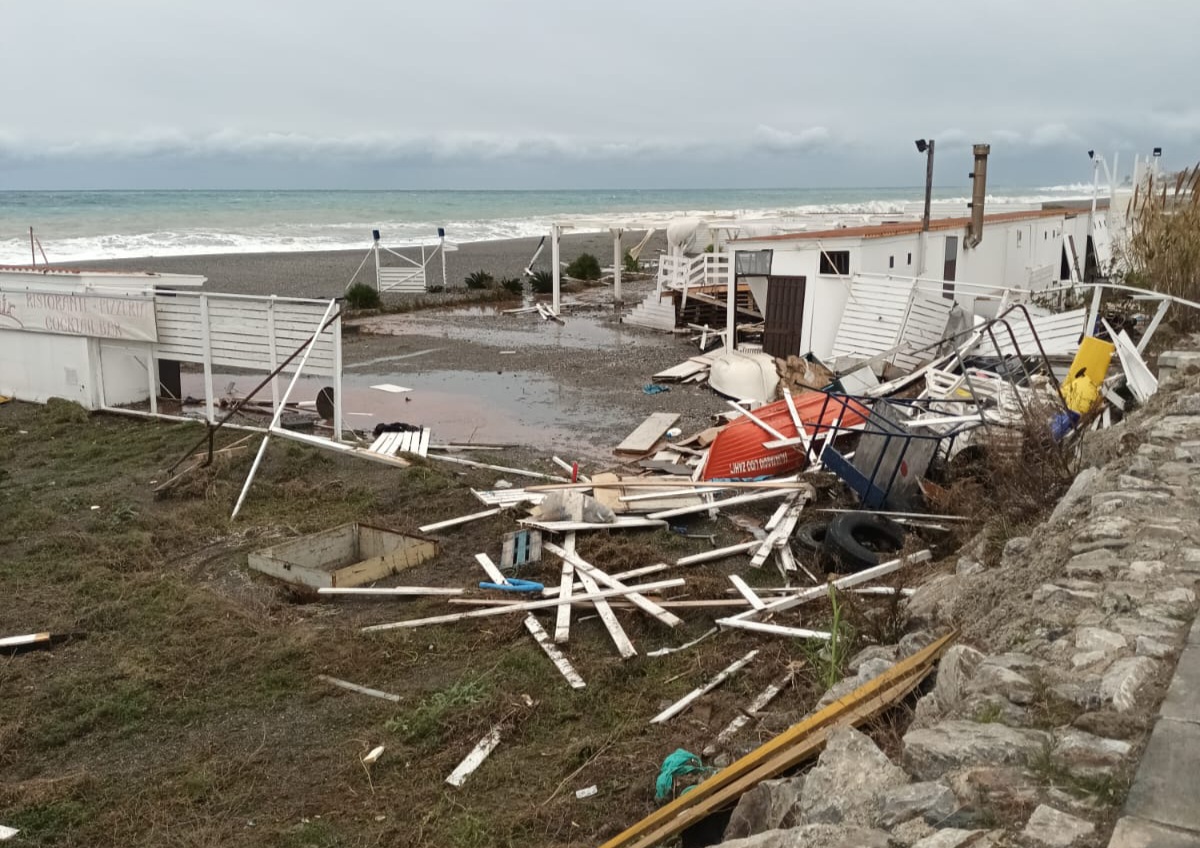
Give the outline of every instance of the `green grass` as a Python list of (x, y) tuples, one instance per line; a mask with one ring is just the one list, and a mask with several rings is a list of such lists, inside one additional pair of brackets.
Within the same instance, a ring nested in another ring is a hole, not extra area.
[(466, 709), (485, 701), (490, 689), (482, 679), (463, 679), (442, 690), (429, 695), (413, 708), (396, 715), (384, 724), (387, 730), (400, 736), (404, 741), (424, 746), (432, 746), (441, 742), (452, 718)]

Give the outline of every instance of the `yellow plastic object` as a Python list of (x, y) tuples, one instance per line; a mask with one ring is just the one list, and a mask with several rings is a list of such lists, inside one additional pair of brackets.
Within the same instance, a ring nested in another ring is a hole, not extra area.
[(1068, 377), (1064, 383), (1064, 393), (1070, 382), (1078, 376), (1081, 369), (1085, 370), (1085, 375), (1095, 386), (1099, 386), (1106, 377), (1116, 347), (1108, 342), (1089, 336), (1083, 339), (1071, 365)]
[(1062, 395), (1069, 409), (1082, 415), (1087, 414), (1099, 400), (1099, 390), (1097, 385), (1092, 382), (1088, 376), (1084, 374), (1066, 382), (1062, 388)]

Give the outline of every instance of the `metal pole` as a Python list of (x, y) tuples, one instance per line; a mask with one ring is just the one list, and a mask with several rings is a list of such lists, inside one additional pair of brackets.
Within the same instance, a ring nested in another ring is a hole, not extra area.
[(440, 236), (441, 263), (443, 278), (443, 288), (447, 290), (449, 289), (448, 282), (446, 261), (445, 242), (444, 236)]
[(927, 245), (931, 214), (931, 197), (934, 167), (934, 155), (935, 143), (934, 139), (929, 139), (927, 149), (927, 163), (921, 237), (921, 256), (919, 266), (919, 275), (923, 275), (926, 271), (927, 259)]
[(560, 313), (561, 287), (560, 242), (559, 243), (560, 229), (557, 224), (552, 224), (551, 229), (552, 242), (551, 246), (552, 282), (552, 307), (553, 311), (556, 316)]
[(621, 277), (622, 269), (622, 259), (621, 244), (622, 230), (618, 228), (613, 228), (611, 232), (613, 236), (613, 256), (614, 278), (614, 306), (619, 309), (622, 304), (622, 281)]
[(35, 244), (34, 231), (32, 226), (30, 226), (29, 231), (31, 255), (31, 264), (36, 267), (36, 257)]

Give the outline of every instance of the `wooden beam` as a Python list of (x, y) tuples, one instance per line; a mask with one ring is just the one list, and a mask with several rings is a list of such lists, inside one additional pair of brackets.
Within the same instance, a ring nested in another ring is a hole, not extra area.
[(398, 702), (402, 699), (397, 695), (366, 687), (343, 680), (321, 674), (323, 675), (317, 675), (317, 679), (343, 689), (361, 694), (394, 702)]
[(498, 514), (503, 510), (500, 507), (479, 512), (425, 525), (419, 527), (418, 532), (427, 533), (471, 522)]
[(714, 812), (731, 806), (743, 793), (763, 780), (775, 777), (809, 759), (822, 749), (830, 730), (842, 726), (857, 726), (900, 700), (923, 680), (937, 659), (958, 635), (952, 632), (830, 705), (800, 722), (603, 844), (600, 848), (649, 848), (667, 840)]
[(756, 540), (687, 556), (679, 558), (675, 563), (678, 567), (721, 559), (746, 552), (759, 546), (760, 542)]
[(400, 586), (402, 587), (321, 587), (316, 591), (321, 595), (345, 595), (378, 596), (421, 597), (428, 596), (453, 596), (465, 594), (462, 588), (420, 587)]
[(712, 742), (704, 748), (702, 753), (706, 756), (710, 756), (740, 731), (756, 714), (764, 709), (789, 685), (793, 677), (793, 671), (790, 670), (767, 686), (755, 699), (720, 731)]

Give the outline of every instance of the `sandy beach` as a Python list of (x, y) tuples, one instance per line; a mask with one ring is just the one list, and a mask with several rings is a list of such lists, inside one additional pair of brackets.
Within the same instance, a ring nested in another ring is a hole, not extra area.
[[(205, 287), (208, 291), (262, 295), (272, 294), (313, 297), (333, 297), (343, 292), (368, 252), (366, 244), (361, 250), (281, 253), (211, 254), (94, 261), (68, 264), (59, 267), (141, 270), (163, 273), (199, 274), (209, 278)], [(467, 274), (483, 269), (498, 279), (518, 276), (534, 254), (539, 238), (516, 239), (467, 243), (446, 254), (446, 274), (452, 285), (460, 283)], [(610, 266), (612, 259), (612, 238), (607, 234), (565, 234), (561, 240), (561, 259), (567, 263), (585, 251), (597, 256), (602, 266)], [(665, 244), (665, 236), (658, 232), (643, 251), (642, 258), (653, 258)], [(441, 284), (441, 260), (436, 258), (430, 265), (428, 273), (431, 284)], [(627, 250), (637, 244), (644, 233), (631, 231), (623, 237), (623, 248)], [(356, 279), (369, 282), (373, 279), (373, 259), (369, 259)], [(538, 268), (550, 268), (550, 247), (548, 242), (538, 261)], [(419, 259), (420, 251), (403, 247), (396, 252)], [(395, 264), (402, 263), (384, 253), (385, 260)]]

